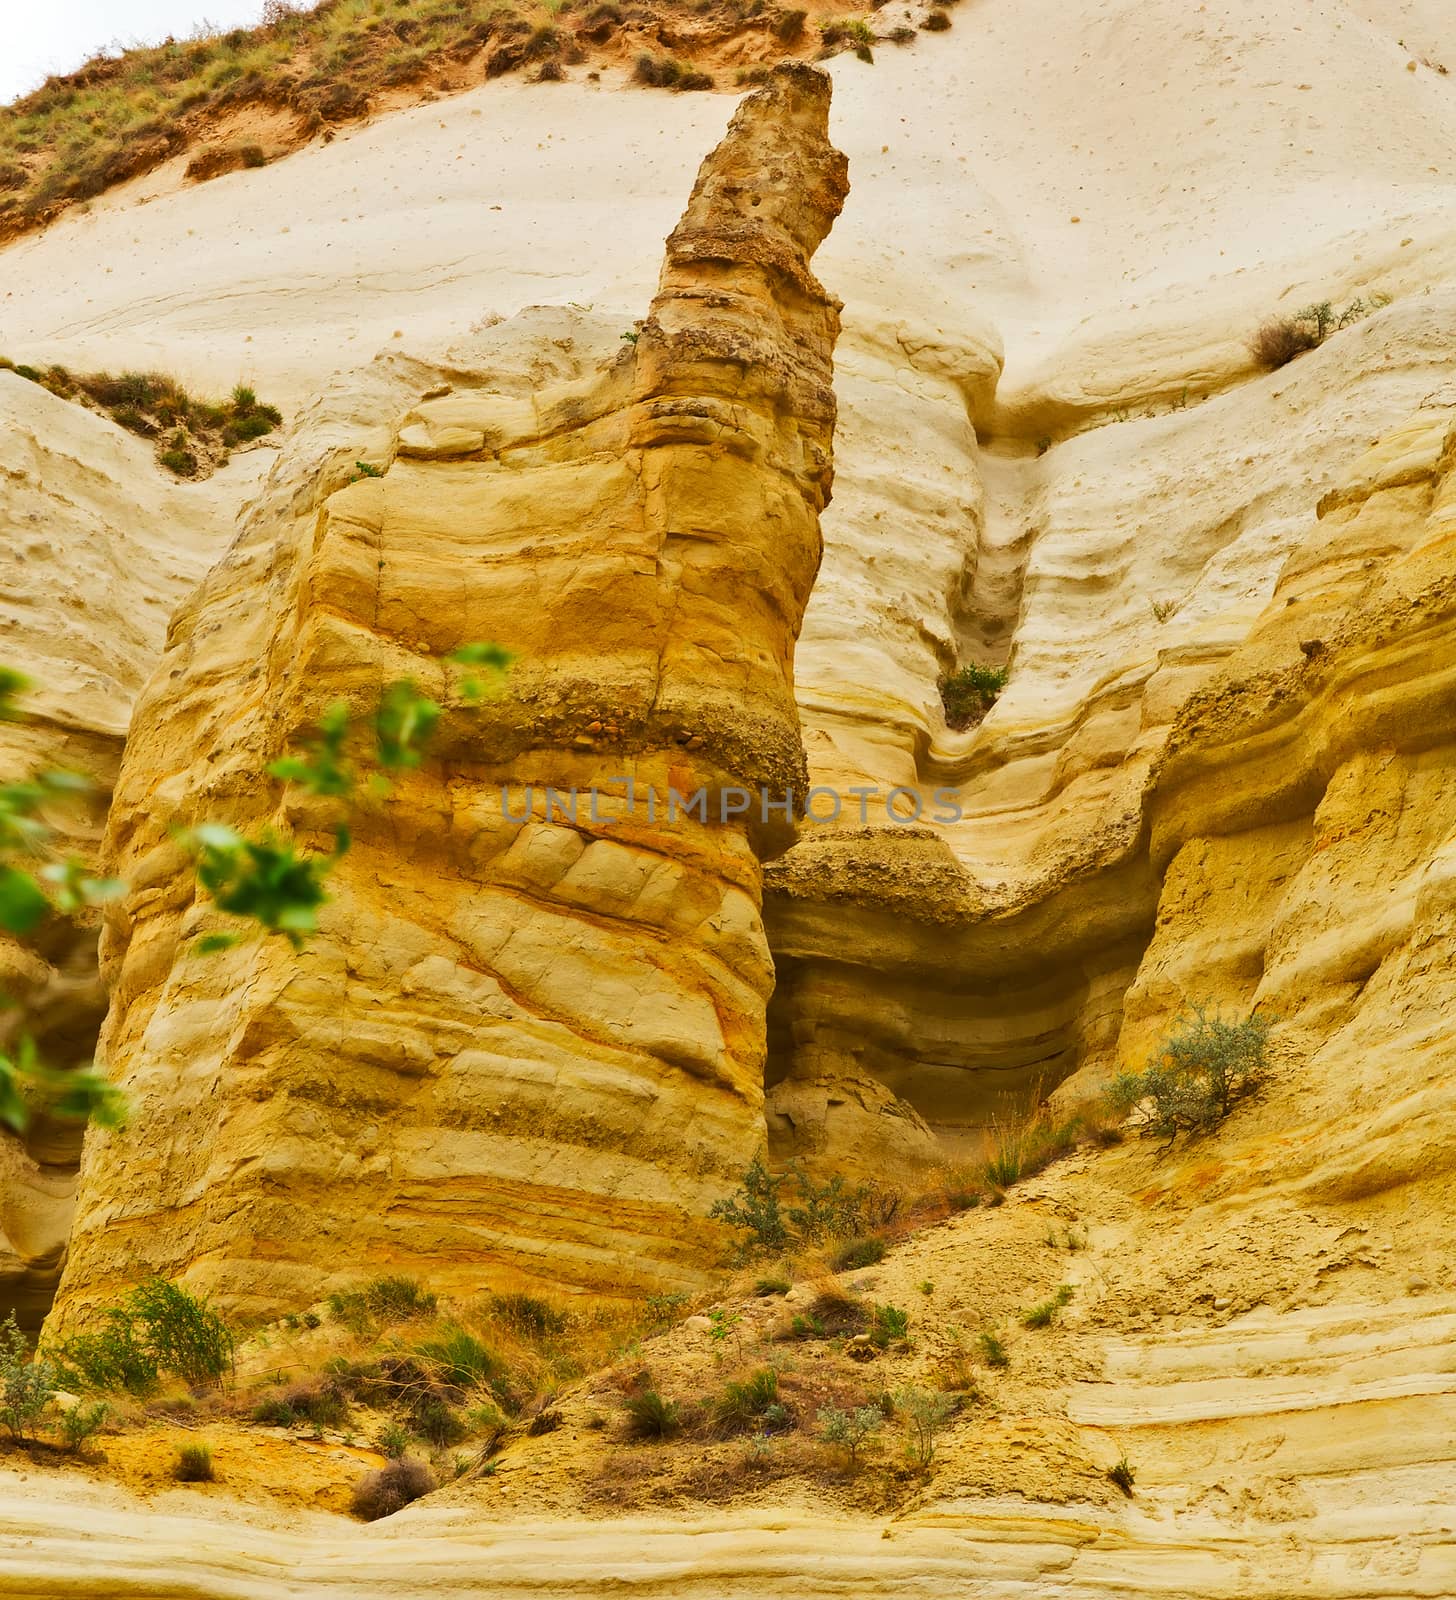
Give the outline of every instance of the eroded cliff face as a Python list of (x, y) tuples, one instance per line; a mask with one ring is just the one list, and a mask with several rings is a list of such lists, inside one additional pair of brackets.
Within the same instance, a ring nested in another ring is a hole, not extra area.
[[(65, 768), (92, 780), (92, 794), (51, 813), (59, 850), (95, 864), (133, 700), (160, 655), (168, 616), (224, 544), (228, 523), (223, 497), (208, 487), (169, 485), (154, 469), (150, 451), (131, 436), (6, 370), (0, 373), (0, 663), (24, 674), (34, 686), (20, 700), (30, 720), (0, 724), (0, 780), (17, 781), (45, 768)], [(21, 1139), (0, 1131), (0, 1297), (14, 1305), (23, 1323), (36, 1324), (48, 1306), (65, 1248), (83, 1131), (74, 1123), (41, 1116)], [(29, 1031), (49, 1065), (65, 1068), (90, 1063), (107, 1004), (96, 957), (97, 921), (55, 917), (26, 946), (0, 935), (0, 994), (15, 1003), (0, 1018), (0, 1038)]]
[[(962, 348), (958, 382), (916, 369), (920, 425), (870, 434), (846, 399), (836, 503), (825, 522), (830, 551), (805, 623), (797, 675), (812, 781), (846, 795), (855, 784), (874, 789), (863, 818), (847, 800), (839, 823), (813, 827), (768, 872), (766, 915), (780, 980), (771, 1008), (770, 1097), (824, 1095), (869, 1075), (933, 1128), (943, 1148), (977, 1150), (983, 1126), (1066, 1084), (1063, 1099), (1094, 1091), (1117, 1064), (1138, 1064), (1165, 1024), (1175, 987), (1189, 1000), (1221, 987), (1201, 974), (1207, 950), (1194, 938), (1186, 962), (1149, 1012), (1144, 954), (1163, 962), (1167, 866), (1160, 761), (1183, 717), (1272, 607), (1343, 545), (1319, 503), (1377, 434), (1400, 434), (1423, 403), (1434, 418), (1456, 399), (1449, 376), (1456, 353), (1456, 296), (1441, 286), (1378, 311), (1280, 373), (1256, 375), (1199, 404), (1156, 405), (1129, 417), (1146, 374), (1109, 366), (1105, 411), (1090, 427), (1032, 457), (996, 431), (1005, 422), (987, 398), (999, 365), (992, 337), (974, 334)], [(1009, 663), (1011, 681), (982, 724), (965, 734), (947, 730), (933, 683), (957, 658)], [(1240, 793), (1247, 809), (1278, 809), (1259, 776), (1202, 768), (1200, 794)], [(900, 814), (923, 813), (914, 827), (887, 824), (882, 797), (898, 785)], [(953, 405), (966, 415), (959, 435), (943, 424)], [(921, 519), (913, 537), (898, 525), (912, 509)], [(888, 526), (886, 544), (864, 537)]]
[[(659, 292), (633, 343), (590, 368), (559, 338), (522, 365), (428, 374), (386, 362), (340, 426), (350, 439), (393, 386), (428, 395), (384, 435), (390, 470), (339, 488), (328, 403), (303, 428), (235, 548), (176, 620), (163, 664), (140, 704), (111, 819), (111, 858), (133, 891), (109, 922), (103, 952), (112, 994), (105, 1058), (136, 1107), (125, 1132), (91, 1140), (58, 1319), (147, 1270), (183, 1273), (240, 1309), (297, 1306), (364, 1271), (408, 1270), (444, 1287), (528, 1278), (622, 1294), (702, 1280), (711, 1260), (706, 1212), (762, 1143), (765, 1012), (774, 974), (760, 916), (761, 862), (789, 830), (723, 812), (723, 790), (802, 791), (803, 760), (792, 686), (793, 645), (820, 557), (819, 512), (830, 494), (836, 308), (807, 265), (844, 201), (847, 163), (827, 142), (828, 78), (796, 65), (741, 105), (670, 239)], [(191, 945), (210, 917), (169, 828), (207, 816), (280, 825), (323, 845), (318, 815), (280, 808), (263, 766), (337, 698), (367, 712), (384, 684), (408, 675), (448, 704), (440, 738), (387, 804), (360, 818), (317, 937), (297, 956), (279, 940), (202, 960)], [(462, 705), (441, 658), (474, 639), (493, 639), (519, 658), (504, 693), (480, 711)], [(706, 794), (707, 814), (669, 813), (668, 792)], [(581, 796), (572, 816), (546, 790)]]
[(1317, 527), (1291, 553), (1266, 611), (1220, 673), (1182, 709), (1154, 777), (1149, 806), (1151, 852), (1162, 878), (1157, 927), (1125, 1004), (1120, 1053), (1138, 1060), (1189, 995), (1243, 1010), (1255, 1005), (1279, 1019), (1275, 1037), (1292, 1068), (1280, 1078), (1285, 1090), (1262, 1120), (1280, 1131), (1253, 1159), (1230, 1159), (1227, 1183), (1278, 1186), (1311, 1202), (1371, 1201), (1416, 1184), (1445, 1210), (1456, 1171), (1452, 1019), (1456, 1006), (1456, 553), (1456, 407), (1433, 404), (1371, 446), (1322, 500)]

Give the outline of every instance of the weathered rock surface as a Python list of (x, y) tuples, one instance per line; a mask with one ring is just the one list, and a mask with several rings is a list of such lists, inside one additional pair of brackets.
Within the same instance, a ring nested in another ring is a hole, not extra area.
[[(812, 782), (839, 790), (904, 788), (897, 810), (923, 812), (913, 828), (887, 824), (881, 797), (813, 829), (768, 871), (766, 915), (780, 978), (771, 1016), (770, 1082), (798, 1070), (799, 1052), (810, 1052), (816, 1073), (834, 1065), (871, 1073), (912, 1104), (951, 1147), (976, 1147), (982, 1125), (1079, 1071), (1090, 1085), (1149, 1035), (1122, 1032), (1122, 999), (1158, 926), (1163, 853), (1149, 795), (1159, 760), (1182, 711), (1242, 642), (1266, 605), (1284, 606), (1277, 584), (1346, 544), (1316, 509), (1376, 433), (1403, 427), (1415, 407), (1456, 404), (1456, 292), (1442, 288), (1371, 314), (1283, 372), (1257, 377), (1198, 406), (1104, 424), (1029, 459), (961, 443), (970, 482), (960, 554), (947, 540), (939, 600), (868, 608), (866, 598), (909, 533), (885, 552), (834, 538), (801, 642), (798, 679)], [(947, 731), (934, 690), (934, 641), (979, 660), (1010, 660), (1010, 683), (983, 723), (968, 734)], [(877, 484), (859, 480), (855, 408), (846, 404), (837, 502), (828, 524), (875, 525)], [(1263, 772), (1235, 791), (1230, 771), (1197, 792), (1243, 795), (1242, 806), (1264, 807)], [(949, 512), (919, 530), (922, 556)], [(1197, 988), (1202, 957), (1195, 942), (1185, 980)], [(846, 659), (858, 669), (854, 688), (840, 689)], [(905, 432), (925, 454), (938, 436)]]
[[(8, 371), (0, 370), (0, 662), (30, 678), (33, 688), (22, 698), (31, 720), (0, 724), (0, 779), (13, 782), (43, 768), (64, 768), (90, 777), (96, 787), (86, 801), (58, 809), (52, 817), (61, 851), (95, 861), (133, 700), (160, 655), (168, 614), (200, 577), (226, 540), (233, 484), (225, 491), (171, 483), (156, 470), (150, 449), (128, 433)], [(0, 1300), (11, 1298), (22, 1320), (34, 1324), (47, 1308), (64, 1251), (82, 1133), (76, 1124), (38, 1117), (23, 1140), (0, 1132)], [(90, 1063), (107, 1002), (97, 969), (95, 921), (57, 919), (24, 947), (0, 934), (0, 993), (16, 1004), (0, 1018), (4, 1038), (29, 1030), (53, 1067)]]
[[(709, 1200), (726, 1189), (762, 1142), (765, 1006), (774, 980), (760, 914), (760, 856), (788, 833), (720, 805), (725, 790), (801, 790), (803, 762), (792, 690), (793, 643), (820, 557), (818, 513), (830, 494), (836, 309), (807, 267), (845, 197), (845, 161), (826, 140), (829, 81), (811, 67), (786, 67), (740, 107), (670, 239), (659, 293), (637, 339), (601, 368), (553, 390), (538, 369), (492, 391), (481, 377), (406, 413), (392, 467), (318, 500), (329, 474), (280, 468), (243, 538), (174, 623), (168, 654), (140, 706), (111, 821), (112, 860), (133, 891), (108, 924), (104, 953), (113, 1000), (104, 1043), (109, 1067), (136, 1105), (127, 1130), (91, 1141), (58, 1318), (150, 1268), (187, 1275), (237, 1307), (293, 1306), (368, 1270), (408, 1269), (440, 1287), (519, 1277), (623, 1293), (703, 1276)], [(207, 815), (318, 830), (307, 810), (284, 816), (262, 766), (338, 697), (366, 710), (385, 682), (408, 675), (450, 701), (443, 656), (486, 637), (519, 657), (505, 694), (477, 713), (454, 702), (429, 760), (380, 811), (360, 817), (317, 938), (297, 957), (281, 940), (201, 961), (190, 942), (209, 916), (169, 827)], [(669, 794), (702, 791), (707, 814), (668, 816)], [(581, 793), (576, 811), (550, 802), (549, 790)]]

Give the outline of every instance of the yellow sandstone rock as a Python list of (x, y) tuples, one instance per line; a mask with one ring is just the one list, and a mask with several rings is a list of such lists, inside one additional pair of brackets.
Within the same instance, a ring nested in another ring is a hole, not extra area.
[[(244, 537), (176, 620), (168, 653), (139, 707), (111, 821), (111, 852), (132, 893), (109, 920), (103, 954), (112, 993), (105, 1056), (135, 1106), (128, 1129), (90, 1142), (57, 1323), (151, 1269), (186, 1275), (236, 1309), (290, 1307), (370, 1271), (410, 1270), (444, 1291), (522, 1278), (619, 1293), (703, 1280), (718, 1233), (705, 1214), (762, 1144), (765, 1013), (774, 973), (760, 917), (761, 859), (792, 836), (787, 791), (802, 791), (804, 767), (792, 681), (793, 646), (820, 557), (818, 514), (830, 495), (837, 309), (807, 265), (846, 195), (846, 161), (827, 141), (829, 79), (797, 64), (741, 105), (669, 241), (659, 292), (637, 338), (591, 378), (517, 400), (461, 383), (404, 417), (394, 465), (316, 501), (333, 468), (291, 488), (275, 479)], [(445, 655), (478, 638), (498, 641), (519, 658), (503, 695), (476, 711), (453, 699), (428, 762), (357, 826), (317, 936), (299, 956), (280, 940), (199, 958), (193, 937), (213, 922), (170, 829), (205, 817), (284, 825), (323, 844), (317, 814), (283, 811), (262, 767), (340, 696), (362, 711), (402, 675), (451, 702)], [(668, 817), (669, 795), (701, 792), (701, 810)], [(758, 790), (781, 802), (764, 825)]]
[[(0, 663), (27, 676), (32, 686), (19, 700), (30, 720), (0, 724), (0, 782), (26, 779), (42, 768), (64, 768), (93, 780), (93, 793), (50, 814), (60, 852), (95, 862), (133, 700), (159, 657), (169, 612), (197, 582), (227, 537), (226, 492), (219, 484), (177, 485), (156, 472), (151, 447), (95, 415), (6, 370), (0, 372)], [(12, 1296), (23, 1322), (37, 1323), (47, 1308), (64, 1252), (81, 1143), (79, 1126), (41, 1115), (20, 1139), (0, 1130), (0, 1296)], [(96, 918), (52, 919), (39, 938), (22, 945), (0, 934), (0, 993), (15, 1004), (0, 1014), (0, 1040), (28, 1030), (49, 1066), (89, 1065), (107, 1003), (96, 961)]]

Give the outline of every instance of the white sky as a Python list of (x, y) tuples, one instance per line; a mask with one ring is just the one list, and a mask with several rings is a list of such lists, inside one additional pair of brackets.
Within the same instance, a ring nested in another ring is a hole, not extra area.
[(185, 38), (202, 20), (225, 27), (257, 23), (263, 0), (0, 0), (0, 106), (38, 86), (48, 74), (72, 70), (99, 50), (119, 40), (124, 43), (157, 43), (170, 34)]

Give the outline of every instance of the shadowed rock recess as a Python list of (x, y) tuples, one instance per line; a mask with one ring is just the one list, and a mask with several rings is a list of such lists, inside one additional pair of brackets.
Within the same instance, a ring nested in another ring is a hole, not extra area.
[[(322, 497), (276, 470), (235, 547), (175, 620), (166, 656), (139, 704), (111, 818), (110, 854), (133, 888), (104, 931), (103, 964), (113, 998), (102, 1046), (136, 1113), (124, 1132), (90, 1141), (58, 1321), (153, 1269), (182, 1272), (238, 1310), (298, 1305), (363, 1272), (408, 1269), (445, 1291), (529, 1278), (620, 1293), (704, 1281), (709, 1208), (762, 1143), (765, 1013), (774, 973), (761, 919), (761, 861), (791, 830), (713, 820), (722, 788), (802, 792), (804, 765), (792, 679), (793, 648), (821, 556), (818, 515), (830, 496), (838, 308), (808, 269), (847, 195), (847, 160), (827, 142), (830, 80), (807, 66), (786, 66), (738, 109), (669, 240), (659, 291), (636, 339), (582, 381), (511, 397), (458, 378), (402, 419), (388, 470)], [(278, 827), (325, 847), (322, 822), (257, 775), (336, 698), (365, 714), (388, 682), (408, 675), (448, 706), (429, 760), (358, 824), (316, 938), (297, 956), (279, 939), (199, 958), (193, 941), (215, 923), (169, 830), (207, 816)], [(480, 638), (500, 642), (518, 659), (504, 694), (476, 710), (462, 704), (441, 658)], [(666, 815), (667, 790), (708, 792), (708, 818)], [(575, 820), (547, 805), (546, 788), (582, 793)]]
[[(152, 470), (151, 449), (130, 434), (10, 372), (0, 371), (0, 622), (5, 662), (33, 684), (22, 699), (30, 720), (0, 723), (0, 782), (11, 783), (42, 769), (62, 768), (88, 776), (95, 787), (89, 797), (52, 815), (63, 851), (95, 863), (132, 703), (160, 653), (168, 616), (225, 544), (228, 523), (209, 487), (190, 496)], [(27, 1327), (37, 1325), (50, 1303), (65, 1250), (83, 1131), (75, 1122), (40, 1115), (21, 1138), (0, 1130), (0, 1298)], [(65, 1069), (90, 1062), (107, 1003), (97, 968), (95, 916), (55, 917), (26, 945), (0, 934), (0, 993), (17, 1003), (0, 1017), (0, 1045), (28, 1029), (48, 1063)]]

